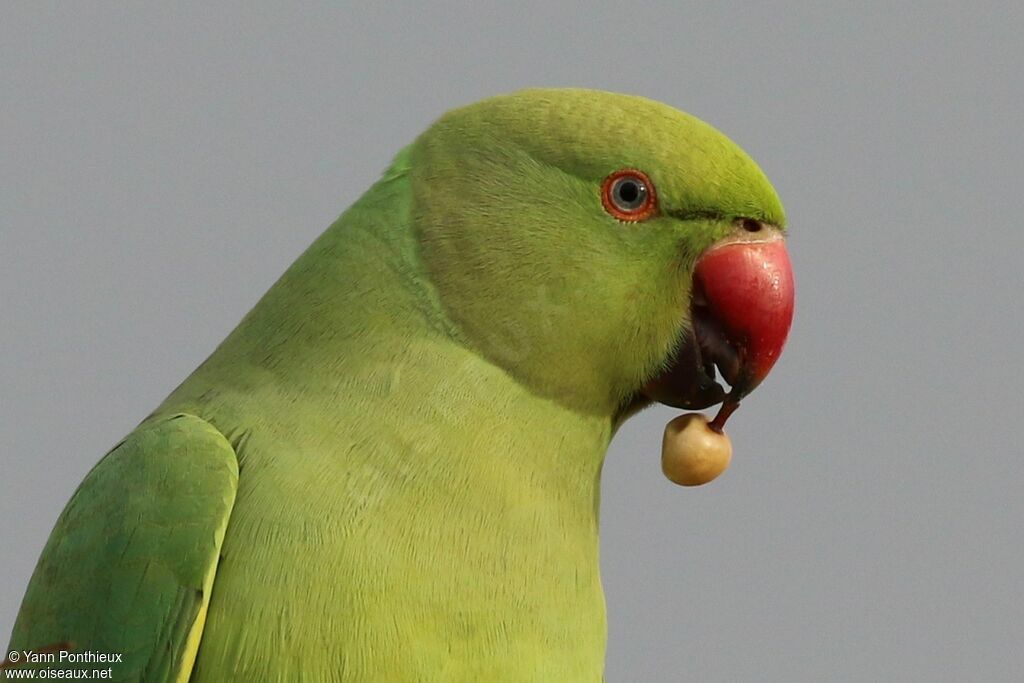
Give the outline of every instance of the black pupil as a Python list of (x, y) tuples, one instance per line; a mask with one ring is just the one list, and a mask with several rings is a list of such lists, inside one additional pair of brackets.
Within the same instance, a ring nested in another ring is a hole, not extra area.
[(642, 200), (642, 196), (646, 189), (637, 181), (630, 179), (624, 179), (619, 182), (616, 188), (616, 194), (621, 203), (629, 208), (635, 208)]

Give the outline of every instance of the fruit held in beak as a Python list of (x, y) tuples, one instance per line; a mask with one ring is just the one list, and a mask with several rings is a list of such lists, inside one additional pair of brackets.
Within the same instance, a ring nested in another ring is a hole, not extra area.
[[(645, 397), (679, 408), (698, 409), (721, 403), (717, 416), (709, 423), (702, 414), (686, 414), (673, 419), (665, 428), (662, 450), (662, 470), (671, 481), (684, 486), (702, 485), (714, 479), (728, 467), (732, 453), (731, 443), (724, 431), (725, 422), (739, 405), (739, 401), (761, 383), (782, 352), (793, 319), (794, 287), (792, 271), (782, 234), (775, 228), (750, 219), (740, 219), (735, 233), (709, 247), (695, 263), (691, 293), (690, 324), (666, 368), (643, 387)], [(731, 386), (729, 393), (714, 379), (716, 373)]]
[(714, 480), (729, 466), (732, 454), (732, 447), (729, 437), (723, 432), (714, 430), (701, 413), (689, 413), (677, 417), (667, 424), (664, 432), (662, 448), (662, 469), (666, 477), (675, 483), (684, 486), (698, 486)]

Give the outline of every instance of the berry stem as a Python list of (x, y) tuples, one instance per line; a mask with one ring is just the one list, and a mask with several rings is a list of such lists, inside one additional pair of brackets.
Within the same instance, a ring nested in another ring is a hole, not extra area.
[(710, 428), (719, 434), (723, 433), (724, 427), (727, 420), (730, 416), (739, 406), (739, 401), (735, 400), (731, 393), (724, 400), (716, 416), (709, 424)]

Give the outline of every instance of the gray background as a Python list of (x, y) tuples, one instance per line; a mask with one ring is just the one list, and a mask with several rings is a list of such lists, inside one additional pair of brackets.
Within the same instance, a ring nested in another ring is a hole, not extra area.
[(301, 10), (172, 4), (125, 11), (103, 3), (5, 3), (0, 30), (0, 350), (0, 641), (5, 642), (24, 588), (51, 525), (86, 470), (199, 363), (296, 256), (384, 170), (391, 156), (447, 108), (527, 85), (577, 85), (643, 94), (692, 112), (730, 134), (762, 164), (787, 205), (799, 302), (790, 345), (772, 376), (729, 423), (736, 454), (730, 472), (706, 489), (676, 489), (657, 466), (662, 427), (674, 412), (653, 408), (628, 423), (613, 445), (605, 467), (602, 517), (604, 578), (610, 614), (609, 681), (1020, 681), (1024, 655), (1022, 450), (1021, 273), (1024, 160), (1021, 11), (997, 5), (932, 2), (863, 6), (739, 3), (617, 3), (604, 9), (549, 2), (511, 8), (309, 5)]

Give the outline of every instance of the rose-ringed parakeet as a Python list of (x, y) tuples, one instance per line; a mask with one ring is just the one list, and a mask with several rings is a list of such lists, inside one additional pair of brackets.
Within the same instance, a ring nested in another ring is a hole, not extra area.
[[(606, 617), (598, 564), (599, 478), (609, 440), (624, 418), (655, 400), (687, 409), (725, 402), (727, 412), (766, 375), (781, 349), (793, 310), (781, 203), (758, 166), (725, 136), (691, 116), (646, 99), (592, 90), (526, 90), (449, 112), (398, 155), (383, 177), (308, 248), (203, 364), (90, 472), (56, 523), (26, 592), (9, 650), (120, 653), (113, 679), (157, 681), (600, 681), (604, 664)], [(729, 396), (715, 378), (715, 367), (732, 386)]]

